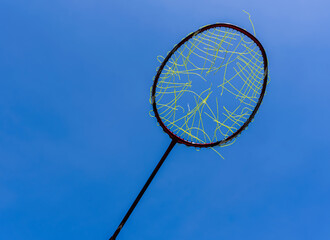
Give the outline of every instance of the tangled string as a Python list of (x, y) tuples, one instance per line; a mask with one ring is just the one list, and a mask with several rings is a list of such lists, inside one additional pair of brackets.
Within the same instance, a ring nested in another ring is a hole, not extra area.
[[(264, 75), (264, 66), (263, 59), (260, 49), (249, 37), (231, 28), (217, 27), (208, 30), (196, 35), (184, 44), (173, 54), (164, 67), (158, 80), (155, 97), (157, 107), (160, 118), (169, 130), (184, 140), (196, 143), (210, 143), (222, 140), (233, 134), (246, 122), (257, 103), (261, 92)], [(162, 56), (157, 59), (162, 62)]]

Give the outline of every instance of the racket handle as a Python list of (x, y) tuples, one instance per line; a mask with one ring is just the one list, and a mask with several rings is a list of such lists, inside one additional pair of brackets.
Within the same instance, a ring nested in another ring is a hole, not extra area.
[(177, 142), (177, 140), (173, 139), (172, 140), (169, 146), (159, 162), (155, 168), (145, 184), (138, 195), (133, 203), (129, 209), (118, 227), (112, 236), (109, 240), (115, 240), (117, 236), (123, 227), (127, 220), (131, 214), (142, 197), (144, 193), (157, 173), (160, 168), (168, 155), (173, 148)]

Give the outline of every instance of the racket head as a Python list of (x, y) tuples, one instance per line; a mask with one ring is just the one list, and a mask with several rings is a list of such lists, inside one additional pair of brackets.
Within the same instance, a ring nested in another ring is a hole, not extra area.
[[(262, 101), (265, 94), (267, 82), (268, 74), (268, 63), (266, 53), (262, 45), (255, 36), (250, 33), (244, 29), (234, 25), (227, 23), (217, 23), (208, 25), (201, 28), (196, 31), (191, 33), (179, 42), (167, 55), (164, 59), (157, 71), (152, 88), (151, 93), (151, 101), (153, 108), (154, 113), (157, 120), (159, 124), (162, 128), (171, 138), (179, 143), (189, 146), (201, 148), (219, 146), (223, 145), (231, 141), (241, 134), (244, 129), (246, 129), (249, 124), (255, 116), (260, 106)], [(182, 46), (198, 35), (215, 28), (219, 29), (223, 28), (230, 29), (236, 31), (251, 40), (258, 47), (263, 63), (263, 74), (261, 83), (260, 92), (256, 103), (246, 119), (238, 128), (229, 135), (219, 140), (203, 142), (196, 142), (179, 136), (171, 130), (161, 117), (158, 110), (157, 101), (157, 88), (161, 74), (171, 58)]]

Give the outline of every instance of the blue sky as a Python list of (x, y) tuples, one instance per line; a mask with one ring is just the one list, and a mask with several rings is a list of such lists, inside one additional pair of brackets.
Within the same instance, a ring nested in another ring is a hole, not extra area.
[(329, 90), (330, 18), (328, 1), (242, 1), (219, 1), (212, 0), (196, 1), (178, 0), (156, 1), (149, 0), (131, 1), (79, 0), (37, 1), (0, 0), (0, 240), (108, 239), (111, 235), (170, 142), (169, 138), (148, 114), (151, 109), (148, 99), (150, 87), (158, 66), (157, 55), (164, 56), (184, 36), (204, 25), (219, 22), (228, 22), (252, 31), (247, 15), (241, 10), (246, 10), (252, 15), (257, 37), (262, 43), (268, 55), (271, 79), (264, 101), (254, 121), (232, 146), (218, 149), (225, 159), (208, 149), (200, 151), (181, 145), (175, 147), (117, 239), (225, 239), (238, 240), (309, 239), (328, 240), (330, 236), (330, 188), (329, 107), (330, 97)]

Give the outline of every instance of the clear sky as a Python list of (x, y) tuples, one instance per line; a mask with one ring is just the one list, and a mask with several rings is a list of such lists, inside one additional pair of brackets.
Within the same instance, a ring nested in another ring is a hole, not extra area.
[(241, 10), (246, 10), (252, 15), (257, 37), (263, 45), (268, 55), (271, 80), (263, 103), (254, 121), (232, 146), (218, 149), (225, 159), (221, 159), (215, 152), (209, 149), (200, 151), (181, 145), (175, 147), (117, 239), (122, 240), (137, 239), (152, 240), (186, 239), (275, 240), (330, 240), (330, 180), (329, 107), (330, 3), (325, 0), (304, 1), (292, 0), (260, 1), (233, 0), (229, 1), (211, 0), (196, 1), (162, 0), (117, 1), (111, 0), (59, 0), (55, 1), (33, 0), (0, 0), (0, 240), (106, 239), (110, 237), (152, 170), (170, 143), (169, 138), (148, 114), (151, 109), (149, 102), (149, 89), (158, 66), (157, 55), (164, 55), (186, 35), (204, 25), (219, 22), (228, 22), (252, 31), (248, 16)]

